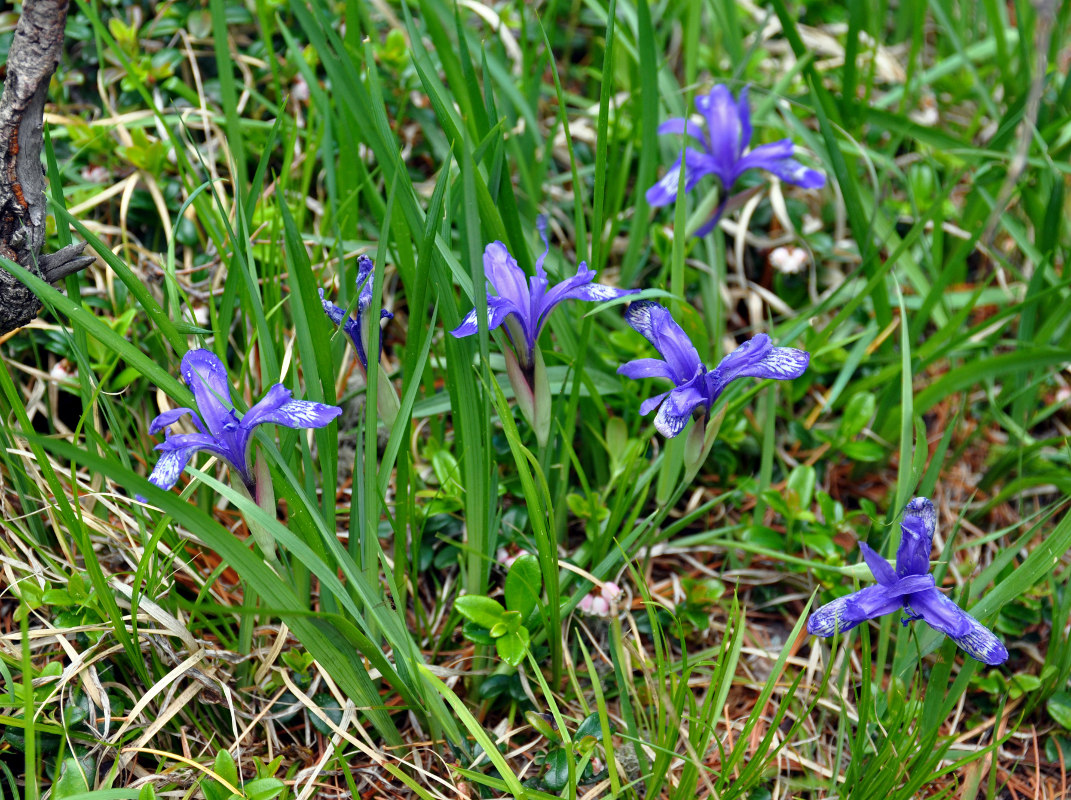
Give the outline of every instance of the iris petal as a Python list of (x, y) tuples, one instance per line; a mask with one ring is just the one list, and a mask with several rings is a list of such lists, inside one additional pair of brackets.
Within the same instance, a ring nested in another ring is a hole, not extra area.
[(649, 301), (637, 301), (630, 304), (625, 314), (626, 322), (649, 341), (664, 359), (672, 371), (675, 381), (679, 384), (692, 380), (705, 369), (694, 346), (687, 335), (672, 317), (668, 310), (659, 304)]
[(187, 414), (192, 416), (194, 423), (201, 432), (205, 432), (203, 424), (194, 410), (187, 407), (179, 407), (161, 413), (151, 421), (148, 433), (153, 435), (167, 428), (183, 416)]
[[(488, 312), (487, 321), (489, 330), (493, 330), (503, 324), (507, 316), (512, 313), (518, 316), (522, 313), (510, 300), (489, 294), (487, 300), (487, 308)], [(462, 320), (458, 326), (450, 332), (457, 338), (476, 334), (478, 330), (478, 311), (474, 307)]]
[(927, 591), (915, 593), (909, 596), (908, 604), (927, 624), (955, 641), (958, 646), (978, 661), (991, 665), (1003, 663), (1008, 657), (1008, 652), (1005, 646), (992, 632), (934, 587)]
[(912, 574), (923, 574), (929, 572), (929, 559), (932, 546), (932, 541), (936, 526), (936, 511), (931, 501), (923, 497), (913, 498), (906, 508), (901, 525), (901, 539), (898, 547), (896, 573), (901, 576)]
[(886, 560), (864, 542), (860, 542), (859, 546), (867, 565), (878, 582), (885, 585), (890, 585), (896, 582), (897, 577), (895, 571)]
[(618, 368), (617, 373), (633, 379), (641, 379), (657, 377), (661, 377), (673, 380), (674, 374), (668, 363), (660, 359), (646, 358), (629, 361)]
[(902, 596), (892, 591), (887, 587), (880, 584), (866, 587), (861, 590), (837, 599), (816, 610), (808, 620), (807, 626), (808, 632), (814, 635), (827, 637), (850, 630), (862, 622), (891, 613), (902, 607)]
[(231, 412), (232, 408), (229, 380), (225, 367), (217, 356), (209, 350), (197, 349), (188, 352), (182, 359), (181, 371), (185, 381), (193, 393), (198, 410), (208, 432), (214, 436), (222, 435), (232, 418)]

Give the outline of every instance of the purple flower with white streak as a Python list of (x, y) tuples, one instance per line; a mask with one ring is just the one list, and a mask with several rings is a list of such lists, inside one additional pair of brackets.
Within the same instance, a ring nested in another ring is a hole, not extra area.
[[(608, 301), (639, 291), (619, 289), (594, 282), (596, 272), (588, 268), (585, 261), (579, 264), (576, 274), (551, 288), (544, 264), (550, 248), (545, 235), (545, 219), (539, 218), (538, 229), (546, 248), (535, 263), (536, 275), (528, 278), (502, 242), (495, 241), (486, 246), (483, 259), (486, 277), (495, 293), (487, 292), (487, 323), (490, 330), (505, 324), (522, 369), (531, 370), (537, 340), (549, 314), (560, 303), (569, 299), (592, 301)], [(474, 307), (451, 333), (459, 338), (476, 334), (478, 330), (478, 312)]]
[[(341, 325), (354, 344), (360, 363), (367, 375), (368, 357), (367, 353), (370, 337), (370, 332), (366, 313), (373, 299), (374, 263), (367, 255), (359, 255), (358, 260), (358, 271), (356, 281), (358, 292), (358, 301), (356, 309), (356, 318), (349, 316), (344, 309), (325, 299), (323, 289), (319, 290), (323, 310), (336, 325)], [(393, 314), (385, 309), (380, 309), (380, 320), (393, 318)]]
[[(165, 430), (166, 440), (155, 447), (162, 454), (149, 478), (150, 482), (165, 490), (174, 486), (184, 468), (197, 451), (206, 451), (224, 460), (237, 472), (252, 496), (256, 483), (253, 468), (249, 457), (250, 443), (254, 428), (259, 424), (272, 423), (291, 428), (318, 428), (326, 426), (341, 413), (341, 408), (310, 401), (293, 400), (290, 390), (281, 384), (273, 385), (263, 398), (239, 419), (231, 401), (229, 381), (225, 366), (213, 352), (202, 349), (190, 350), (183, 358), (181, 368), (183, 377), (195, 397), (196, 409), (182, 407), (163, 412), (150, 423), (149, 434)], [(186, 414), (190, 414), (199, 433), (170, 435), (169, 427)]]
[(730, 382), (743, 377), (782, 380), (794, 379), (803, 374), (809, 364), (810, 354), (796, 348), (774, 347), (766, 334), (758, 334), (729, 354), (712, 370), (708, 371), (690, 340), (665, 307), (650, 301), (638, 301), (630, 304), (625, 314), (626, 321), (655, 347), (663, 359), (648, 358), (633, 360), (619, 367), (618, 373), (636, 379), (659, 377), (668, 379), (675, 384), (675, 388), (644, 400), (640, 409), (641, 414), (647, 414), (656, 407), (660, 406), (654, 422), (656, 428), (664, 437), (671, 438), (680, 434), (693, 414), (708, 411)]
[(911, 620), (922, 619), (933, 628), (951, 638), (974, 659), (990, 665), (1002, 664), (1008, 657), (1008, 650), (993, 633), (936, 588), (934, 577), (929, 572), (929, 559), (936, 522), (936, 513), (931, 500), (918, 496), (908, 504), (901, 526), (902, 536), (898, 549), (895, 569), (864, 542), (859, 543), (864, 559), (878, 583), (833, 601), (814, 612), (807, 622), (808, 633), (825, 637), (847, 631), (864, 621), (903, 609), (908, 613), (901, 621), (906, 626)]
[[(733, 186), (743, 173), (751, 169), (765, 169), (787, 183), (810, 189), (825, 186), (826, 178), (822, 173), (804, 166), (793, 158), (795, 148), (791, 140), (785, 139), (747, 150), (752, 134), (746, 86), (735, 101), (729, 89), (721, 84), (714, 86), (708, 94), (696, 96), (695, 108), (703, 118), (705, 126), (686, 118), (671, 118), (659, 126), (658, 134), (679, 134), (689, 136), (695, 147), (685, 147), (682, 156), (684, 160), (685, 193), (693, 190), (703, 176), (712, 175), (719, 180), (723, 197), (713, 216), (695, 235), (702, 236), (712, 230), (726, 209)], [(646, 198), (651, 207), (660, 207), (676, 202), (682, 158), (678, 158), (663, 177), (647, 191)]]

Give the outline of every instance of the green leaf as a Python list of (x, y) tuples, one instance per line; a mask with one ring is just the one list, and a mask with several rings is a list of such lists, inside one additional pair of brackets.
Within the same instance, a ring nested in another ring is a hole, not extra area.
[(63, 762), (60, 768), (60, 775), (53, 788), (51, 796), (57, 800), (65, 800), (89, 791), (89, 787), (81, 765), (76, 758), (68, 757)]
[(527, 628), (521, 627), (518, 631), (506, 634), (495, 640), (496, 649), (500, 657), (509, 664), (515, 667), (519, 665), (527, 653), (530, 637)]
[(547, 788), (554, 792), (562, 792), (569, 780), (569, 755), (564, 748), (556, 748), (548, 753), (545, 762), (547, 770), (543, 777), (543, 781)]
[(816, 471), (812, 465), (802, 464), (793, 468), (787, 480), (787, 488), (795, 493), (795, 510), (805, 510), (809, 508), (812, 502), (816, 483)]
[(602, 730), (600, 718), (598, 712), (592, 712), (580, 723), (573, 738), (579, 740), (589, 736), (593, 737), (597, 740), (601, 740), (602, 736)]
[(1046, 708), (1051, 718), (1065, 729), (1071, 730), (1071, 692), (1057, 692), (1050, 697), (1046, 704)]
[(456, 610), (467, 619), (490, 630), (497, 624), (501, 623), (505, 610), (496, 600), (480, 595), (465, 595), (456, 599), (455, 606)]
[(494, 644), (494, 638), (488, 629), (468, 620), (464, 625), (462, 631), (463, 635), (471, 641), (478, 644), (489, 645)]
[(286, 789), (286, 785), (281, 780), (271, 777), (266, 777), (247, 782), (244, 787), (245, 797), (249, 800), (271, 800), (279, 795)]
[(840, 448), (843, 454), (856, 461), (865, 462), (874, 462), (882, 460), (886, 455), (886, 451), (884, 447), (877, 442), (872, 440), (864, 440), (855, 442), (846, 442)]
[[(323, 691), (314, 695), (312, 699), (327, 718), (337, 726), (342, 722), (343, 711), (337, 700), (330, 694)], [(309, 720), (315, 729), (325, 736), (330, 736), (332, 732), (326, 722), (313, 714), (309, 714)], [(247, 794), (250, 789), (247, 784)]]
[(556, 729), (554, 720), (552, 715), (539, 713), (533, 710), (525, 712), (525, 717), (527, 722), (548, 740), (555, 741), (560, 741), (560, 737)]
[(874, 394), (869, 392), (861, 392), (852, 396), (845, 407), (838, 430), (838, 437), (844, 441), (851, 440), (860, 433), (869, 423), (874, 414), (876, 403), (876, 398)]
[(527, 619), (536, 607), (541, 593), (542, 579), (537, 556), (530, 554), (526, 554), (517, 558), (511, 566), (506, 578), (504, 590), (506, 607), (510, 610), (518, 612), (523, 620)]

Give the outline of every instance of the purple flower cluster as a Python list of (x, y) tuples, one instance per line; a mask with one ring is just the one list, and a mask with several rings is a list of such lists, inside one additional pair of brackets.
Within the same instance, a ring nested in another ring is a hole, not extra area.
[[(644, 399), (639, 410), (643, 416), (657, 409), (653, 425), (664, 438), (677, 437), (696, 419), (686, 442), (684, 462), (693, 477), (709, 451), (718, 426), (706, 427), (706, 418), (730, 382), (743, 378), (785, 381), (799, 378), (808, 368), (812, 356), (805, 350), (775, 345), (767, 334), (756, 334), (708, 369), (695, 346), (665, 306), (646, 300), (633, 300), (624, 312), (625, 321), (655, 348), (660, 358), (639, 358), (620, 365), (618, 373), (631, 379), (668, 381), (671, 387)], [(566, 299), (607, 303), (637, 293), (639, 289), (622, 289), (595, 282), (596, 273), (581, 261), (573, 275), (552, 286), (544, 264), (549, 253), (545, 219), (540, 218), (537, 227), (545, 248), (535, 261), (535, 275), (527, 276), (502, 241), (490, 242), (483, 253), (487, 316), (473, 308), (450, 333), (459, 338), (475, 335), (483, 324), (489, 330), (504, 328), (511, 345), (504, 354), (517, 404), (543, 448), (549, 443), (551, 395), (538, 340), (549, 316)], [(290, 391), (279, 383), (241, 417), (231, 401), (229, 380), (223, 363), (209, 350), (190, 350), (182, 360), (182, 375), (194, 396), (196, 408), (177, 408), (161, 413), (151, 423), (149, 433), (165, 432), (166, 440), (155, 447), (162, 454), (148, 479), (158, 487), (169, 490), (196, 452), (209, 452), (228, 464), (252, 496), (258, 488), (249, 453), (255, 427), (269, 422), (292, 428), (321, 428), (340, 415), (340, 407), (293, 399)], [(1001, 664), (1009, 654), (994, 634), (939, 591), (928, 567), (936, 520), (933, 504), (920, 496), (906, 507), (895, 569), (863, 542), (859, 548), (877, 583), (820, 607), (807, 621), (808, 632), (823, 638), (847, 631), (861, 623), (896, 611), (905, 610), (904, 625), (918, 618), (951, 638), (972, 657), (987, 664)], [(720, 205), (697, 235), (708, 233), (728, 207), (734, 186), (746, 171), (761, 168), (787, 183), (808, 189), (823, 187), (826, 176), (796, 161), (794, 144), (787, 139), (749, 149), (752, 131), (746, 87), (735, 99), (727, 87), (718, 84), (694, 101), (700, 119), (678, 118), (663, 122), (658, 133), (685, 136), (689, 142), (666, 174), (645, 193), (648, 203), (655, 208), (675, 202), (681, 190), (691, 192), (705, 175), (716, 178), (720, 186)], [(355, 349), (363, 375), (371, 368), (381, 370), (380, 389), (388, 387), (397, 414), (398, 398), (380, 362), (381, 351), (370, 355), (373, 326), (393, 316), (388, 310), (372, 311), (374, 264), (364, 254), (358, 258), (354, 315), (320, 295), (324, 313), (347, 334)], [(593, 616), (613, 615), (621, 588), (609, 581), (580, 601), (580, 610)], [(171, 435), (169, 427), (188, 414), (199, 432)]]

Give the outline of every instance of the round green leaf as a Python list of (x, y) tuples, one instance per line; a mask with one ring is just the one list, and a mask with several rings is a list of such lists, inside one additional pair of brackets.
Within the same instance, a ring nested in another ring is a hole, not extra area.
[(496, 601), (488, 597), (477, 595), (464, 595), (456, 600), (455, 606), (458, 612), (467, 619), (489, 630), (502, 621), (503, 607)]
[(1046, 706), (1049, 714), (1054, 721), (1067, 730), (1071, 730), (1071, 693), (1067, 692), (1057, 692), (1048, 699)]
[(506, 607), (512, 611), (519, 612), (522, 620), (527, 618), (536, 607), (542, 589), (542, 581), (537, 556), (530, 554), (526, 554), (517, 558), (512, 565), (507, 575), (505, 583), (505, 595)]
[(568, 783), (568, 754), (564, 748), (556, 748), (548, 753), (545, 762), (547, 770), (543, 777), (543, 782), (550, 791), (561, 792)]
[(516, 633), (510, 633), (495, 639), (496, 648), (499, 655), (502, 659), (512, 666), (517, 666), (522, 662), (527, 651), (530, 636), (528, 630), (522, 627)]

